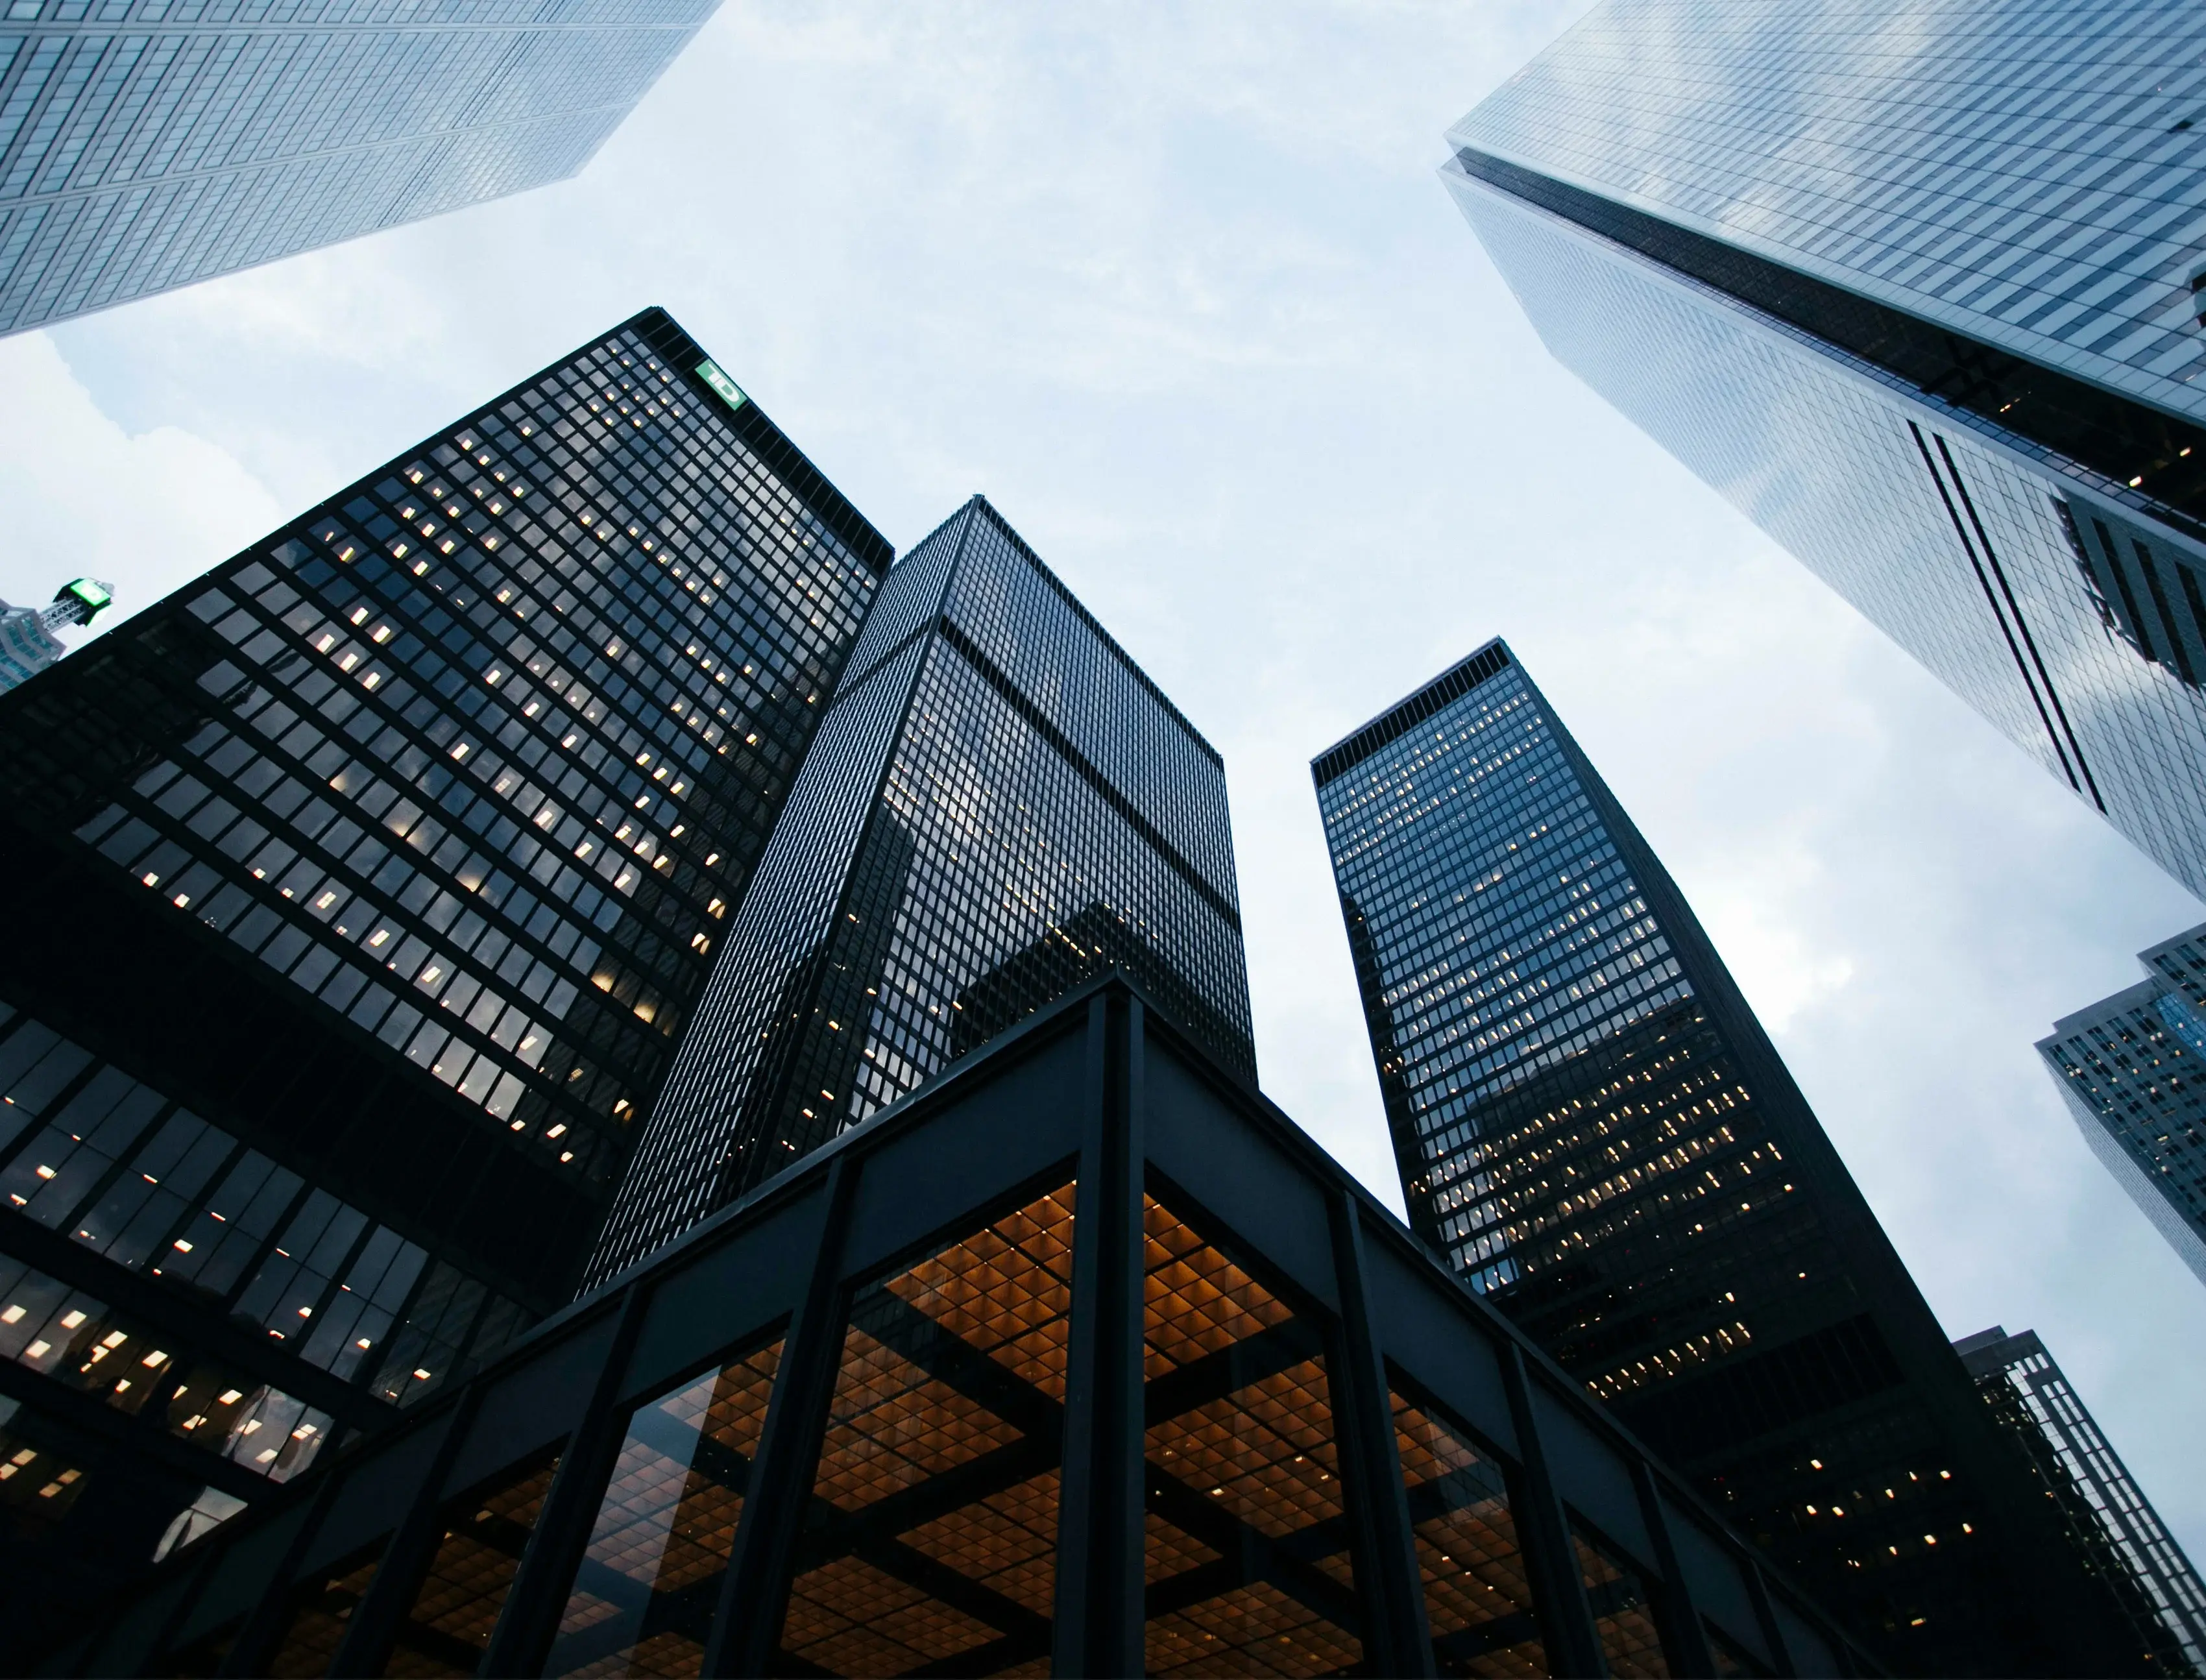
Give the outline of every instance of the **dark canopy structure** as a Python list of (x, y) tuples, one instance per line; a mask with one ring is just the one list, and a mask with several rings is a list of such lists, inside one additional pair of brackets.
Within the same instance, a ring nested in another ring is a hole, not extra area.
[(1224, 1070), (1115, 973), (1088, 985), (787, 1171), (533, 1333), (472, 1382), (331, 1458), (277, 1501), (183, 1550), (130, 1602), (45, 1667), (88, 1674), (1840, 1674), (1864, 1671), (1860, 1653), (1570, 1379), (1492, 1311), (1278, 1110)]

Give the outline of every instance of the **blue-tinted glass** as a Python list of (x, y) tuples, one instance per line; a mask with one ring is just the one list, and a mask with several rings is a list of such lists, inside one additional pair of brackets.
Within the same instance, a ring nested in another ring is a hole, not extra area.
[(0, 332), (20, 330), (569, 176), (586, 163), (714, 9), (715, 0), (587, 0), (551, 10), (513, 0), (373, 0), (361, 6), (319, 0), (274, 9), (230, 0), (127, 0), (100, 5), (95, 20), (72, 0), (11, 0), (0, 27)]

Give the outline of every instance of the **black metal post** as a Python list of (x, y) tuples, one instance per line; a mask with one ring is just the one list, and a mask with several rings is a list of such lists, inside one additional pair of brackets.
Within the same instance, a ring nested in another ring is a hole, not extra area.
[(1664, 1650), (1673, 1676), (1714, 1677), (1717, 1672), (1714, 1653), (1674, 1543), (1674, 1539), (1650, 1469), (1643, 1459), (1632, 1458), (1631, 1473), (1643, 1516), (1662, 1578), (1655, 1591), (1654, 1609)]
[[(206, 1555), (189, 1570), (188, 1583), (164, 1616), (158, 1632), (144, 1648), (143, 1659), (149, 1670), (155, 1661), (166, 1658), (201, 1594), (211, 1582), (213, 1571), (224, 1555), (223, 1547), (208, 1547)], [(89, 1649), (82, 1654), (79, 1669), (82, 1670), (97, 1652)]]
[(621, 1439), (625, 1415), (615, 1406), (644, 1314), (647, 1295), (641, 1283), (631, 1283), (622, 1294), (609, 1349), (582, 1411), (570, 1433), (477, 1671), (492, 1676), (538, 1673), (547, 1654), (569, 1583), (577, 1568)]
[(471, 1383), (464, 1386), (428, 1469), (392, 1535), (375, 1574), (348, 1623), (328, 1672), (339, 1677), (379, 1676), (389, 1659), (401, 1623), (404, 1621), (442, 1537), (443, 1485), (480, 1405), (485, 1385)]
[(1573, 1680), (1604, 1680), (1607, 1670), (1563, 1502), (1554, 1483), (1542, 1444), (1522, 1351), (1514, 1340), (1505, 1340), (1499, 1349), (1502, 1377), (1518, 1445), (1520, 1469), (1515, 1515), (1517, 1536), (1523, 1548), (1551, 1673)]
[(828, 1164), (825, 1189), (826, 1208), (814, 1267), (789, 1329), (701, 1670), (710, 1680), (767, 1675), (780, 1635), (790, 1576), (825, 1429), (844, 1338), (844, 1299), (842, 1275), (845, 1237), (858, 1171), (854, 1151), (845, 1148)]
[(1077, 1180), (1069, 1330), (1068, 1377), (1058, 1538), (1052, 1672), (1068, 1677), (1121, 1677), (1145, 1671), (1143, 1381), (1144, 1276), (1143, 1008), (1139, 1000), (1106, 992), (1088, 1007), (1085, 1111)]
[(1422, 1579), (1381, 1351), (1371, 1327), (1370, 1301), (1359, 1204), (1354, 1192), (1344, 1183), (1327, 1198), (1335, 1281), (1341, 1307), (1344, 1356), (1332, 1385), (1337, 1448), (1356, 1540), (1356, 1576), (1365, 1615), (1365, 1663), (1369, 1672), (1428, 1677), (1436, 1673)]
[[(1768, 1651), (1773, 1675), (1789, 1680), (1798, 1673), (1778, 1621), (1762, 1572), (1752, 1559), (1741, 1558), (1739, 1562), (1746, 1577), (1750, 1596)], [(1849, 1660), (1851, 1653), (1841, 1650), (1840, 1661)]]
[(247, 1614), (216, 1671), (224, 1677), (259, 1675), (266, 1671), (288, 1627), (298, 1560), (312, 1543), (345, 1479), (341, 1474), (325, 1474), (286, 1556), (278, 1563), (254, 1606)]

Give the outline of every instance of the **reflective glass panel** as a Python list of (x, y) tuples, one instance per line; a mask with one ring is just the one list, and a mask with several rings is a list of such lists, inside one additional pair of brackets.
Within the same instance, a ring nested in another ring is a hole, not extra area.
[(433, 1561), (396, 1637), (396, 1647), (384, 1671), (391, 1677), (471, 1676), (480, 1661), (557, 1465), (555, 1459), (508, 1472), (445, 1508), (445, 1528)]
[(1390, 1397), (1438, 1671), (1447, 1676), (1538, 1676), (1549, 1671), (1500, 1464), (1437, 1413), (1394, 1393)]
[(1151, 1673), (1315, 1675), (1344, 1671), (1362, 1659), (1360, 1629), (1320, 1331), (1152, 1197), (1146, 1201), (1145, 1401), (1149, 1493), (1146, 1518), (1147, 1664)]
[(1613, 1550), (1592, 1539), (1580, 1526), (1573, 1525), (1573, 1538), (1608, 1671), (1614, 1677), (1653, 1677), (1666, 1680), (1671, 1671), (1661, 1647), (1647, 1583), (1635, 1568)]
[(266, 1671), (278, 1680), (307, 1680), (328, 1673), (352, 1612), (357, 1606), (378, 1567), (388, 1536), (369, 1548), (323, 1570), (295, 1590), (291, 1619)]
[(859, 1294), (853, 1304), (781, 1641), (788, 1671), (892, 1676), (937, 1664), (962, 1675), (1028, 1675), (1048, 1671), (1074, 1196), (1069, 1183)]
[(784, 1344), (779, 1339), (638, 1409), (632, 1416), (563, 1617), (546, 1671), (555, 1675), (695, 1675), (700, 1671), (705, 1642), (742, 1510), (748, 1470), (763, 1426)]

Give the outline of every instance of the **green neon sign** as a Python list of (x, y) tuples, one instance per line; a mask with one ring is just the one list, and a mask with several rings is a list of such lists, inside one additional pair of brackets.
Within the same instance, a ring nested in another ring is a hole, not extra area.
[(733, 409), (739, 409), (749, 401), (745, 392), (709, 358), (699, 364), (695, 372)]

